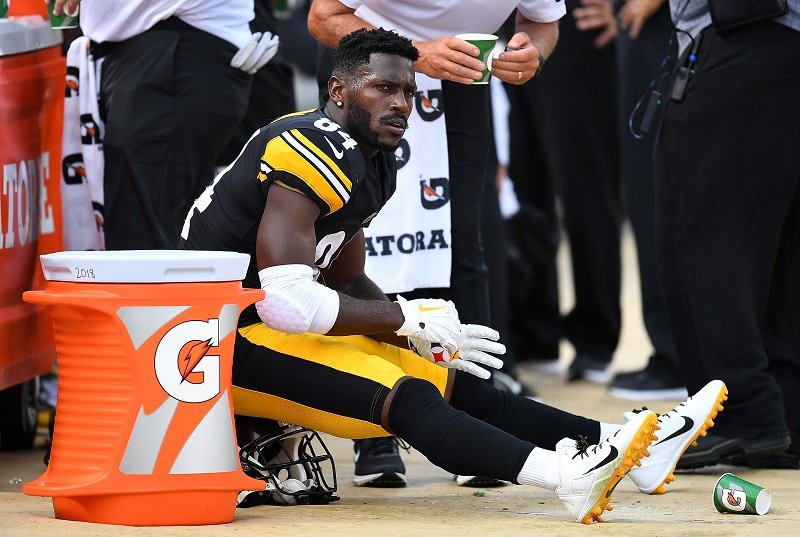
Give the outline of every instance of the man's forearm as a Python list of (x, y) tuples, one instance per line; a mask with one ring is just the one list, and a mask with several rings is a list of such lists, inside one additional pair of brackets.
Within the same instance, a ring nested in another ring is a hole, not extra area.
[(534, 22), (518, 14), (516, 20), (516, 32), (525, 32), (530, 38), (532, 43), (542, 54), (545, 59), (549, 57), (556, 45), (559, 36), (558, 21), (547, 23)]
[(336, 48), (340, 39), (344, 36), (360, 28), (375, 28), (356, 16), (353, 11), (342, 4), (337, 0), (315, 0), (312, 4), (307, 21), (310, 34), (318, 41), (329, 48)]

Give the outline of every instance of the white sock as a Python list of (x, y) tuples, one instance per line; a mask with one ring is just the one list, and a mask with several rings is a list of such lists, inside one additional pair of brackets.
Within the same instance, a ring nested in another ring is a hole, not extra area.
[(517, 478), (517, 482), (521, 484), (541, 487), (553, 491), (560, 485), (560, 480), (558, 470), (558, 457), (556, 452), (535, 447), (529, 455), (520, 472)]
[(617, 424), (612, 424), (600, 422), (600, 442), (602, 442), (613, 435), (624, 426)]

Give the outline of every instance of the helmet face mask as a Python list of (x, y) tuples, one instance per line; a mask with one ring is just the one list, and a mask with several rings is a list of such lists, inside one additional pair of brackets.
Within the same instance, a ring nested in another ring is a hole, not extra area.
[(335, 466), (332, 456), (317, 432), (293, 425), (284, 425), (255, 439), (240, 448), (240, 461), (243, 471), (251, 477), (267, 481), (267, 494), (256, 495), (258, 499), (249, 497), (246, 502), (239, 500), (242, 507), (264, 503), (291, 504), (327, 504), (340, 498), (334, 495), (337, 488)]

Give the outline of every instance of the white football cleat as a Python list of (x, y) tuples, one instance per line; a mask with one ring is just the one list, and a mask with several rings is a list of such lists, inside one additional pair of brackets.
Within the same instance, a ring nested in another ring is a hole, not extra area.
[[(652, 443), (649, 449), (650, 455), (641, 461), (641, 465), (631, 470), (630, 476), (641, 492), (649, 494), (662, 494), (666, 492), (665, 485), (673, 482), (675, 478), (673, 473), (677, 463), (683, 453), (700, 436), (705, 436), (708, 428), (712, 427), (717, 413), (723, 409), (722, 403), (727, 399), (728, 390), (722, 380), (713, 380), (695, 394), (667, 413), (658, 417), (660, 429), (657, 440)], [(626, 412), (625, 418), (630, 418), (640, 411)]]
[(646, 409), (637, 413), (613, 436), (596, 445), (589, 446), (581, 436), (577, 441), (566, 437), (556, 444), (559, 463), (560, 486), (555, 489), (556, 493), (578, 522), (591, 525), (594, 521), (602, 522), (601, 514), (605, 510), (611, 510), (611, 494), (619, 482), (626, 474), (642, 457), (647, 456), (647, 446), (656, 438), (653, 434), (658, 427), (658, 416), (653, 412)]

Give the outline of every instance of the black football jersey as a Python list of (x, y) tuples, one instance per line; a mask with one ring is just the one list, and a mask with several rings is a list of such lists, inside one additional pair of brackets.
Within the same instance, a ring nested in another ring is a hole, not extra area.
[[(319, 268), (327, 267), (361, 228), (366, 226), (394, 192), (396, 179), (395, 155), (387, 151), (380, 151), (371, 159), (366, 158), (357, 143), (319, 108), (288, 115), (278, 119), (254, 134), (231, 165), (220, 173), (192, 206), (182, 229), (182, 247), (186, 249), (235, 251), (250, 254), (250, 264), (243, 285), (250, 288), (260, 288), (255, 251), (258, 227), (266, 204), (269, 186), (274, 182), (307, 196), (319, 206), (320, 214), (315, 224), (317, 246), (315, 262)], [(259, 321), (252, 305), (240, 317), (240, 326), (248, 325)], [(294, 237), (288, 236), (280, 240), (292, 241)]]

